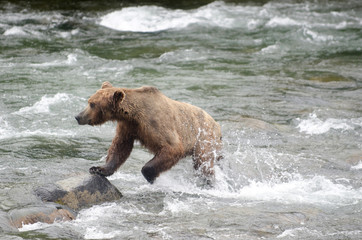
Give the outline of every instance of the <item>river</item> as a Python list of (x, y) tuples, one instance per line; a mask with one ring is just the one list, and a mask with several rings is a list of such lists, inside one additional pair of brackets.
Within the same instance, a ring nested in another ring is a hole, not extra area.
[(110, 123), (97, 127), (79, 126), (73, 117), (85, 107), (88, 97), (98, 89), (105, 80), (116, 86), (134, 88), (146, 85), (155, 86), (171, 98), (198, 106), (206, 110), (222, 126), (224, 159), (216, 166), (216, 181), (212, 188), (202, 187), (193, 169), (191, 158), (185, 158), (169, 171), (161, 175), (152, 186), (145, 180), (139, 170), (152, 156), (138, 144), (127, 161), (109, 180), (125, 195), (120, 201), (106, 203), (81, 210), (76, 220), (51, 224), (40, 223), (25, 225), (16, 232), (0, 231), (0, 239), (329, 239), (361, 239), (362, 232), (362, 5), (359, 0), (337, 1), (291, 1), (266, 1), (262, 3), (227, 3), (218, 1), (190, 9), (171, 9), (157, 5), (137, 5), (94, 10), (60, 10), (27, 8), (20, 4), (4, 1), (0, 8), (0, 213), (4, 214), (34, 204), (33, 189), (88, 170), (91, 166), (102, 164), (115, 132), (115, 123)]

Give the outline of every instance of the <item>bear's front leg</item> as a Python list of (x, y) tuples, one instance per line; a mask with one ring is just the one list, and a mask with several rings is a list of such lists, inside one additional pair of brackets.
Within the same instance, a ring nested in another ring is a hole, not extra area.
[(134, 140), (131, 138), (127, 140), (122, 139), (121, 142), (119, 138), (115, 138), (113, 141), (108, 153), (106, 160), (106, 164), (103, 166), (98, 166), (96, 167), (94, 166), (89, 169), (90, 174), (97, 174), (101, 176), (109, 176), (113, 174), (126, 160), (129, 156), (133, 148)]

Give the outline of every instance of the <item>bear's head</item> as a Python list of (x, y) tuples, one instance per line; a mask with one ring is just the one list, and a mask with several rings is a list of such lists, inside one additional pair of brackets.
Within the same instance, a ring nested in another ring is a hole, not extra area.
[(121, 89), (113, 87), (109, 82), (104, 82), (99, 90), (89, 98), (87, 107), (75, 117), (78, 122), (78, 124), (83, 125), (100, 125), (106, 122), (106, 121), (110, 121), (117, 120), (116, 117), (117, 110), (119, 106), (125, 97), (125, 93)]

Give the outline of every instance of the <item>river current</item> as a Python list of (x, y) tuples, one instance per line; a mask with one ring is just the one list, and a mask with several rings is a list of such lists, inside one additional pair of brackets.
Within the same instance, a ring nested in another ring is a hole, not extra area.
[(86, 106), (88, 97), (101, 87), (102, 81), (110, 81), (114, 86), (134, 88), (146, 85), (155, 86), (171, 98), (198, 106), (206, 110), (222, 126), (224, 159), (216, 166), (216, 180), (213, 188), (205, 188), (200, 183), (192, 167), (192, 159), (185, 158), (169, 171), (162, 174), (152, 186), (143, 178), (140, 169), (153, 156), (140, 146), (136, 146), (127, 162), (109, 179), (125, 196), (119, 201), (106, 203), (81, 210), (76, 220), (51, 224), (38, 223), (24, 226), (17, 232), (0, 231), (0, 239), (329, 239), (361, 239), (362, 232), (362, 5), (359, 0), (351, 1), (270, 1), (262, 4), (214, 2), (197, 8), (182, 10), (153, 5), (143, 5), (95, 11), (69, 10), (43, 10), (28, 8), (5, 1), (0, 9), (0, 215), (34, 204), (33, 189), (88, 170), (90, 166), (102, 164), (115, 132), (115, 123), (108, 123), (99, 127), (79, 126), (73, 117)]

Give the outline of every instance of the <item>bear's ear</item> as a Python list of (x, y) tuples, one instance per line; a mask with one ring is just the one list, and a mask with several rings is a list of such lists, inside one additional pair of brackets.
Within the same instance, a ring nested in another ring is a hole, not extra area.
[(125, 96), (125, 94), (122, 90), (118, 90), (114, 92), (113, 97), (113, 107), (116, 112), (117, 110), (118, 109), (120, 104), (123, 100)]
[(107, 80), (105, 83), (104, 81), (101, 88), (103, 89), (108, 88), (114, 87), (110, 84), (112, 83), (109, 83)]

